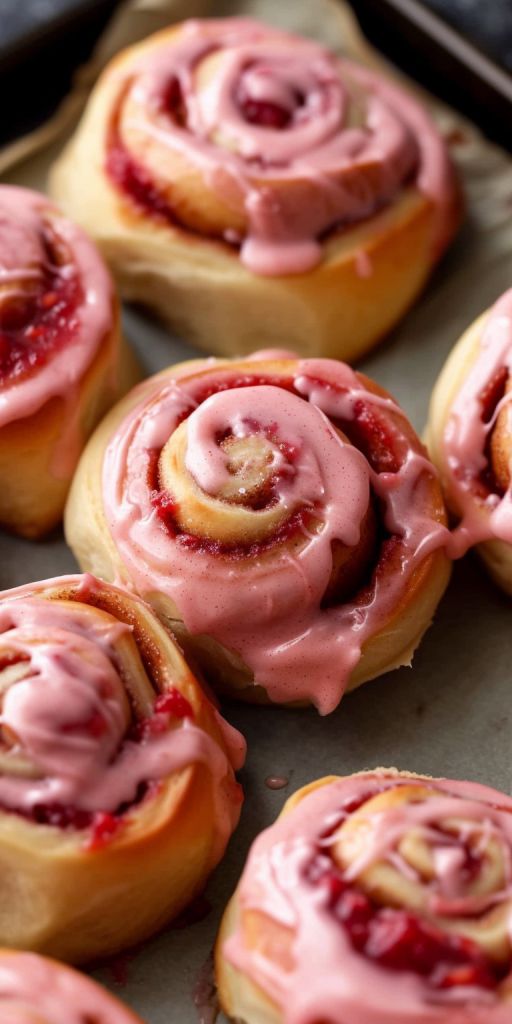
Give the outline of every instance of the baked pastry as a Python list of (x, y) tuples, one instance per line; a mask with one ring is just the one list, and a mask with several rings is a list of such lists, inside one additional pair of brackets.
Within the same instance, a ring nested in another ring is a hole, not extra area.
[(122, 348), (119, 324), (119, 310), (108, 271), (92, 242), (42, 195), (25, 189), (0, 184), (0, 524), (26, 537), (38, 537), (55, 526), (61, 519), (69, 483), (83, 445), (106, 409), (138, 379), (133, 357)]
[(457, 523), (449, 548), (455, 558), (475, 545), (491, 576), (508, 594), (512, 594), (512, 500), (511, 495), (512, 435), (510, 399), (512, 395), (512, 289), (468, 328), (451, 353), (439, 377), (432, 395), (426, 438), (432, 459), (438, 469), (447, 505)]
[(107, 579), (123, 579), (143, 595), (176, 634), (188, 658), (196, 659), (219, 688), (250, 700), (269, 699), (277, 703), (314, 702), (322, 713), (334, 710), (344, 691), (409, 661), (447, 584), (451, 567), (443, 548), (446, 539), (445, 512), (437, 479), (420, 443), (402, 411), (381, 388), (344, 364), (329, 360), (302, 360), (271, 356), (240, 361), (196, 361), (165, 370), (133, 391), (104, 420), (85, 451), (73, 484), (65, 516), (66, 537), (81, 566)]
[(217, 981), (222, 1006), (230, 1018), (244, 1024), (446, 1024), (509, 1024), (512, 1012), (512, 991), (510, 919), (511, 911), (512, 799), (485, 786), (381, 769), (343, 778), (327, 777), (302, 788), (288, 801), (279, 820), (255, 840), (239, 884), (223, 918), (216, 950)]
[(222, 355), (247, 354), (262, 344), (289, 344), (305, 355), (324, 355), (353, 360), (385, 334), (411, 304), (454, 232), (460, 217), (460, 203), (445, 145), (420, 101), (379, 74), (338, 57), (316, 43), (247, 19), (187, 21), (157, 34), (118, 55), (101, 76), (79, 128), (52, 171), (51, 191), (95, 238), (112, 267), (125, 295), (154, 307), (174, 329), (200, 347)]
[(243, 738), (226, 724), (205, 696), (174, 643), (148, 607), (134, 595), (88, 576), (69, 576), (21, 587), (0, 595), (0, 691), (2, 695), (0, 765), (0, 941), (8, 946), (46, 953), (75, 963), (109, 954), (142, 940), (177, 914), (198, 893), (221, 856), (241, 810), (241, 792), (232, 770), (243, 761)]
[(3, 1024), (142, 1024), (141, 1019), (95, 982), (74, 970), (57, 962), (34, 954), (9, 950), (0, 950), (0, 1014)]

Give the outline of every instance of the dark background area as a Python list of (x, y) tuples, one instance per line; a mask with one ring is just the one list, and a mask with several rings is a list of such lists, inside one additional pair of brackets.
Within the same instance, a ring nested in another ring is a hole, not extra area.
[[(407, 72), (442, 98), (473, 118), (490, 137), (512, 148), (512, 80), (503, 70), (512, 71), (512, 0), (350, 0), (366, 34), (372, 42)], [(49, 115), (69, 88), (74, 70), (90, 53), (96, 39), (116, 6), (116, 0), (0, 0), (0, 88), (3, 97), (9, 97), (9, 103), (3, 103), (0, 130), (0, 144), (32, 128)], [(470, 55), (453, 53), (453, 37), (444, 40), (443, 22), (451, 25), (494, 63), (502, 83), (494, 81), (492, 64), (476, 69)], [(420, 25), (413, 15), (424, 10), (443, 17), (433, 25)]]

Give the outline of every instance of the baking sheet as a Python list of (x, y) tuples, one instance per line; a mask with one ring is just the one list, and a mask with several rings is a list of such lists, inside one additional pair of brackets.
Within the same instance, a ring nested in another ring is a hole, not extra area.
[[(456, 566), (453, 579), (432, 626), (416, 655), (412, 669), (403, 668), (368, 684), (345, 699), (335, 713), (323, 720), (315, 712), (246, 707), (224, 701), (223, 712), (248, 737), (248, 762), (240, 777), (247, 796), (241, 822), (223, 862), (206, 888), (207, 902), (195, 908), (199, 921), (169, 928), (138, 951), (97, 968), (92, 973), (153, 1024), (211, 1024), (215, 1012), (203, 993), (207, 988), (207, 963), (222, 911), (236, 883), (253, 836), (274, 819), (287, 796), (298, 787), (324, 774), (345, 773), (383, 765), (454, 777), (476, 779), (510, 792), (512, 787), (512, 727), (510, 705), (512, 683), (511, 602), (489, 582), (472, 555)], [(452, 113), (436, 106), (436, 116), (450, 138), (468, 198), (468, 217), (457, 241), (437, 271), (422, 298), (384, 345), (360, 364), (362, 369), (395, 394), (418, 430), (424, 426), (430, 391), (444, 358), (463, 328), (512, 283), (512, 160), (488, 144)], [(75, 562), (59, 534), (38, 545), (0, 535), (0, 571), (2, 588), (76, 570)], [(342, 36), (345, 50), (375, 59), (361, 44), (347, 12), (327, 0), (278, 5), (258, 0), (249, 6), (257, 15), (313, 33), (315, 25), (332, 45)], [(170, 336), (143, 311), (125, 310), (125, 329), (149, 374), (193, 354), (193, 349)], [(5, 173), (4, 180), (42, 188), (52, 147)], [(153, 20), (165, 10), (180, 14), (172, 0), (140, 0), (131, 6), (149, 12)], [(288, 787), (274, 792), (264, 782), (268, 776), (288, 778)], [(214, 4), (215, 13), (226, 13), (226, 4)], [(188, 3), (186, 13), (196, 13), (195, 5)], [(39, 150), (40, 139), (27, 148)]]

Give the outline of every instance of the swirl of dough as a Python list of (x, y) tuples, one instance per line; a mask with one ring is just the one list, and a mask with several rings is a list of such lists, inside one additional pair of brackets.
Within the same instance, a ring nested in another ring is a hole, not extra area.
[(251, 1024), (313, 1024), (319, 1020), (342, 1024), (458, 1024), (470, 1020), (478, 1024), (505, 1024), (510, 1015), (512, 953), (509, 922), (512, 903), (512, 800), (494, 790), (472, 783), (435, 779), (379, 769), (344, 778), (327, 778), (303, 788), (288, 801), (281, 818), (255, 841), (240, 883), (225, 914), (217, 946), (217, 973), (222, 1004), (229, 1016)]
[(66, 517), (68, 539), (83, 567), (109, 578), (124, 578), (145, 596), (217, 683), (251, 700), (266, 696), (279, 703), (313, 701), (324, 714), (335, 708), (344, 691), (408, 659), (432, 615), (449, 573), (443, 508), (433, 470), (409, 424), (392, 399), (346, 365), (326, 360), (301, 361), (277, 356), (232, 364), (213, 361), (169, 369), (145, 384), (107, 418), (88, 448), (74, 483)]

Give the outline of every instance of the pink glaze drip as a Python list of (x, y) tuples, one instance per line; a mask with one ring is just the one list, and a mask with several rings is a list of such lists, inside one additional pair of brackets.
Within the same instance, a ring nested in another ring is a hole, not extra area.
[(139, 1020), (125, 1007), (90, 979), (67, 967), (34, 954), (21, 952), (0, 952), (0, 1018), (3, 1024), (89, 1024), (136, 1024)]
[(484, 325), (478, 355), (451, 406), (443, 437), (443, 466), (449, 477), (449, 488), (461, 520), (450, 541), (450, 553), (452, 557), (461, 557), (472, 545), (495, 538), (512, 544), (512, 484), (503, 496), (493, 493), (484, 499), (475, 494), (475, 486), (481, 473), (487, 467), (486, 443), (495, 423), (498, 412), (505, 406), (512, 428), (510, 394), (504, 397), (489, 422), (483, 421), (481, 398), (486, 385), (500, 369), (505, 368), (512, 374), (512, 288), (502, 296), (493, 307)]
[[(43, 195), (21, 188), (2, 185), (0, 189), (0, 304), (18, 294), (20, 287), (41, 287), (45, 276), (50, 270), (63, 278), (78, 278), (84, 297), (75, 312), (74, 323), (68, 344), (54, 350), (43, 365), (30, 369), (19, 378), (6, 378), (0, 389), (0, 427), (32, 415), (53, 397), (65, 400), (69, 413), (69, 427), (61, 440), (53, 469), (55, 476), (66, 478), (70, 476), (76, 462), (80, 426), (75, 417), (77, 388), (113, 323), (113, 289), (106, 267), (93, 244), (76, 225), (65, 219)], [(48, 225), (70, 254), (70, 262), (50, 268), (44, 244), (44, 225)]]
[[(190, 634), (209, 634), (241, 656), (274, 702), (312, 700), (323, 714), (332, 711), (338, 704), (366, 641), (382, 628), (402, 598), (412, 574), (422, 560), (446, 542), (447, 529), (430, 516), (423, 489), (434, 470), (426, 458), (411, 449), (399, 426), (403, 415), (392, 401), (369, 393), (348, 366), (329, 360), (307, 360), (289, 365), (297, 394), (267, 385), (223, 390), (236, 380), (236, 371), (221, 365), (214, 375), (155, 381), (155, 390), (128, 414), (107, 448), (103, 466), (104, 507), (111, 533), (132, 582), (143, 596), (161, 592), (174, 602)], [(290, 516), (300, 508), (312, 509), (323, 528), (311, 534), (305, 530), (300, 551), (279, 547), (271, 564), (252, 555), (249, 578), (245, 562), (207, 550), (191, 551), (162, 527), (152, 503), (148, 476), (151, 452), (162, 448), (178, 423), (188, 414), (187, 465), (196, 482), (214, 498), (226, 475), (223, 451), (215, 441), (225, 426), (240, 434), (250, 433), (254, 416), (264, 425), (272, 423), (278, 436), (273, 456), (279, 469), (282, 443), (296, 452), (293, 463), (285, 465), (274, 483), (275, 502)], [(395, 572), (374, 572), (371, 587), (357, 595), (354, 601), (328, 608), (320, 606), (332, 571), (332, 541), (339, 540), (350, 546), (358, 543), (361, 522), (368, 504), (370, 484), (382, 503), (386, 527), (396, 538), (400, 556)], [(350, 422), (361, 405), (381, 413), (402, 457), (397, 472), (376, 473), (359, 450), (343, 441), (327, 417)], [(215, 380), (222, 389), (198, 406), (195, 395)]]
[(449, 818), (462, 821), (459, 843), (464, 844), (468, 836), (481, 837), (483, 846), (494, 836), (502, 849), (508, 874), (506, 888), (482, 900), (464, 892), (465, 882), (456, 878), (459, 899), (451, 906), (445, 895), (453, 884), (453, 868), (438, 858), (436, 875), (430, 885), (432, 912), (445, 916), (476, 916), (489, 907), (510, 900), (512, 889), (511, 867), (512, 847), (512, 799), (486, 787), (472, 783), (441, 780), (400, 780), (391, 773), (378, 772), (340, 779), (317, 789), (257, 838), (251, 850), (237, 893), (241, 911), (258, 911), (294, 931), (293, 954), (294, 966), (287, 972), (277, 962), (249, 950), (239, 929), (223, 945), (223, 954), (229, 962), (263, 990), (278, 1005), (284, 1024), (314, 1024), (322, 1019), (332, 1024), (470, 1024), (510, 1024), (510, 1004), (502, 1002), (498, 992), (471, 985), (433, 989), (419, 973), (387, 969), (353, 947), (344, 928), (326, 904), (325, 890), (307, 880), (307, 868), (321, 849), (326, 853), (334, 840), (334, 830), (351, 813), (342, 807), (358, 806), (379, 792), (402, 785), (435, 788), (439, 795), (424, 801), (405, 803), (375, 814), (368, 813), (368, 838), (362, 859), (343, 875), (348, 882), (366, 865), (387, 860), (396, 868), (402, 861), (397, 851), (401, 839), (416, 828), (432, 850), (441, 841), (437, 826)]
[(33, 768), (30, 778), (8, 773), (8, 753), (0, 777), (0, 807), (29, 815), (40, 806), (71, 807), (88, 812), (114, 812), (136, 801), (140, 787), (166, 778), (199, 762), (208, 765), (217, 815), (217, 839), (212, 856), (217, 861), (238, 819), (241, 801), (234, 799), (235, 785), (231, 767), (242, 765), (245, 746), (242, 737), (215, 713), (228, 754), (189, 715), (173, 718), (172, 712), (162, 720), (162, 728), (147, 731), (141, 739), (130, 738), (132, 712), (119, 671), (115, 644), (131, 633), (131, 627), (78, 601), (66, 605), (40, 596), (53, 585), (73, 584), (85, 601), (98, 585), (93, 577), (69, 577), (0, 593), (0, 635), (2, 647), (29, 665), (28, 675), (11, 685), (4, 694), (0, 728), (13, 740), (12, 755), (22, 754)]
[[(241, 246), (241, 261), (255, 274), (274, 276), (305, 273), (322, 261), (321, 237), (328, 231), (363, 220), (391, 203), (408, 182), (414, 182), (440, 212), (433, 247), (443, 249), (449, 228), (446, 215), (453, 201), (454, 185), (447, 152), (439, 134), (427, 113), (415, 99), (377, 74), (340, 59), (317, 43), (273, 29), (248, 19), (188, 21), (170, 42), (141, 60), (134, 74), (131, 68), (124, 97), (134, 101), (137, 109), (126, 128), (135, 127), (186, 158), (203, 176), (206, 188), (228, 206), (243, 204), (249, 228)], [(184, 123), (162, 110), (162, 96), (166, 95), (171, 78), (176, 82), (186, 114)], [(203, 88), (197, 87), (196, 72), (205, 57), (220, 52), (223, 58), (212, 80)], [(257, 118), (258, 109), (279, 115), (277, 121)], [(123, 106), (121, 102), (119, 128), (123, 139)]]

